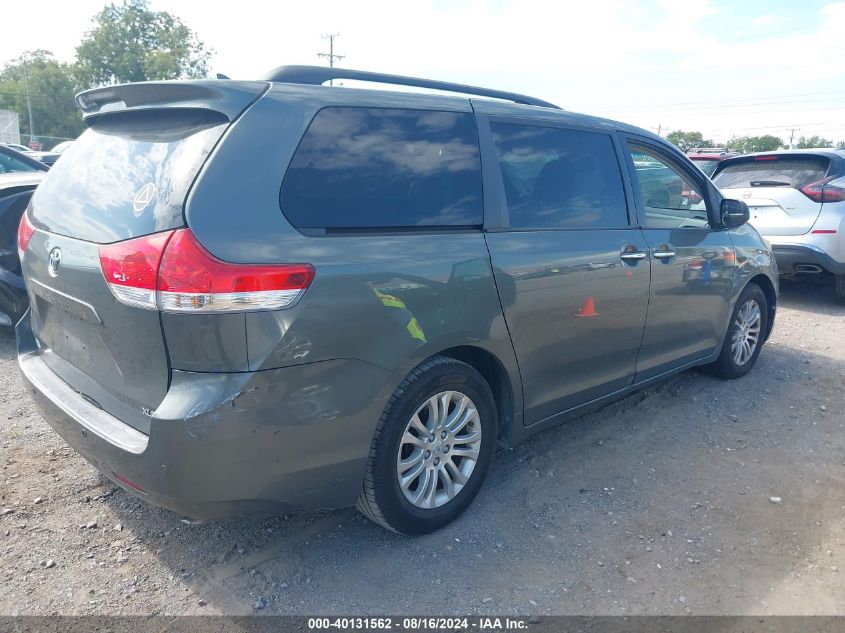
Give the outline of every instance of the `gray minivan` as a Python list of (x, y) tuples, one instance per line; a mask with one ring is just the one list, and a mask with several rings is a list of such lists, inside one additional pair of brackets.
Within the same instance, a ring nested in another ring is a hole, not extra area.
[[(567, 112), (532, 97), (460, 85), (329, 68), (281, 67), (261, 81), (202, 81), (131, 84), (90, 90), (77, 97), (88, 127), (39, 186), (20, 225), (19, 248), (32, 308), (16, 326), (20, 367), (41, 412), (54, 429), (101, 471), (133, 494), (196, 519), (353, 505), (386, 528), (409, 534), (429, 533), (457, 517), (478, 493), (497, 446), (506, 446), (681, 370), (703, 365), (722, 377), (735, 378), (750, 371), (774, 323), (778, 280), (770, 249), (750, 225), (744, 203), (724, 199), (700, 170), (662, 138), (628, 125)], [(355, 79), (461, 92), (467, 97), (324, 86), (329, 79)]]

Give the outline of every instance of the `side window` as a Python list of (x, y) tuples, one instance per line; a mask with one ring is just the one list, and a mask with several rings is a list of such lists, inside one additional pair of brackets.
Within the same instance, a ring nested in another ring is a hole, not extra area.
[(281, 192), (281, 208), (294, 227), (336, 229), (429, 227), (436, 226), (480, 226), (482, 222), (482, 186), (478, 143), (474, 116), (467, 113), (378, 108), (330, 107), (319, 111), (304, 136), (286, 174)]
[(649, 148), (630, 145), (631, 154), (642, 197), (645, 213), (644, 227), (662, 229), (685, 228), (701, 228), (709, 226), (708, 215), (701, 188), (668, 161)]
[(605, 134), (542, 126), (491, 122), (491, 128), (498, 153), (512, 228), (526, 229), (565, 228), (615, 228), (628, 226), (627, 210), (621, 174), (612, 140)]

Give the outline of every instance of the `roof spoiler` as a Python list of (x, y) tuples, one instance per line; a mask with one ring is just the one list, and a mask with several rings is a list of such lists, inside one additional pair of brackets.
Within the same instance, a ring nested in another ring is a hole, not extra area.
[(266, 81), (312, 85), (321, 85), (328, 81), (342, 79), (363, 81), (439, 90), (463, 94), (501, 99), (520, 104), (560, 109), (557, 105), (529, 96), (516, 93), (454, 83), (395, 75), (330, 67), (299, 65), (289, 65), (275, 68), (264, 75), (261, 79)]
[(230, 121), (237, 117), (249, 103), (261, 96), (269, 87), (265, 82), (230, 81), (222, 82), (205, 82), (164, 81), (160, 82), (143, 82), (102, 87), (81, 92), (76, 97), (76, 101), (86, 119), (111, 112), (128, 110), (155, 109), (171, 107), (213, 110), (226, 116)]

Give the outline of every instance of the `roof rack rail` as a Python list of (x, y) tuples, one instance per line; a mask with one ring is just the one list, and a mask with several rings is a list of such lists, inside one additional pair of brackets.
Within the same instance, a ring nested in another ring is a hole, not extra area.
[(495, 98), (511, 101), (520, 104), (560, 109), (557, 105), (527, 95), (447, 82), (364, 71), (318, 66), (294, 65), (276, 67), (264, 75), (261, 80), (299, 84), (320, 85), (330, 80), (343, 79), (365, 81), (440, 90), (464, 94)]

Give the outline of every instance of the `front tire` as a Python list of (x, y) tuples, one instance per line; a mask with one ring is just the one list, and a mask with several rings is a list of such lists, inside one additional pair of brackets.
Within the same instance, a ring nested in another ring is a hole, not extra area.
[(426, 534), (443, 527), (458, 517), (471, 503), (481, 486), (492, 461), (497, 441), (497, 413), (494, 398), (489, 386), (480, 373), (468, 364), (446, 357), (434, 357), (415, 368), (393, 393), (380, 419), (373, 438), (363, 488), (357, 507), (366, 517), (390, 530), (407, 535)]
[(768, 310), (766, 295), (756, 283), (749, 283), (739, 296), (732, 314), (719, 358), (712, 364), (706, 367), (709, 372), (724, 379), (733, 379), (741, 377), (750, 372), (757, 360), (768, 330)]

